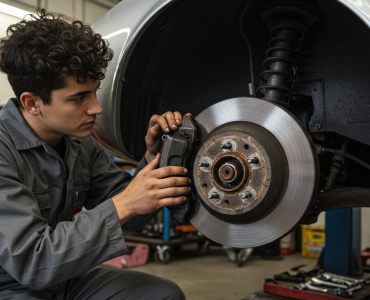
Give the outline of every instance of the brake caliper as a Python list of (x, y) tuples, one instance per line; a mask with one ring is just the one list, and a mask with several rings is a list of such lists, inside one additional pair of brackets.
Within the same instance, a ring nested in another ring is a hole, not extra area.
[[(178, 130), (169, 134), (165, 134), (161, 137), (163, 141), (161, 151), (161, 155), (159, 167), (172, 166), (179, 166), (187, 168), (189, 170), (188, 174), (191, 174), (190, 169), (190, 163), (192, 154), (194, 150), (197, 139), (197, 129), (193, 121), (193, 116), (185, 116), (182, 121), (182, 125), (178, 129)], [(174, 215), (177, 220), (184, 223), (190, 208), (190, 201), (194, 199), (193, 193), (186, 195), (186, 201), (180, 205), (168, 207), (168, 208)]]

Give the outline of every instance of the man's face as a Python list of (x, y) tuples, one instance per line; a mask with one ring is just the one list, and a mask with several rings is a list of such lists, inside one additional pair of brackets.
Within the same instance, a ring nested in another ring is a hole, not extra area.
[(86, 137), (92, 134), (95, 121), (98, 115), (102, 113), (102, 109), (99, 104), (96, 97), (96, 91), (101, 82), (99, 81), (92, 82), (89, 77), (85, 84), (81, 84), (77, 83), (76, 77), (68, 76), (66, 79), (66, 87), (52, 91), (51, 96), (51, 102), (48, 106), (40, 102), (40, 116), (43, 124), (50, 133), (78, 137)]

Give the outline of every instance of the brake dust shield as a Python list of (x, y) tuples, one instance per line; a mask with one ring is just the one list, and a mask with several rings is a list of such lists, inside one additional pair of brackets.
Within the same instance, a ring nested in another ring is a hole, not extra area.
[(198, 130), (198, 144), (194, 151), (190, 168), (194, 185), (194, 199), (190, 200), (190, 209), (187, 219), (205, 236), (221, 244), (239, 248), (257, 247), (275, 241), (288, 233), (299, 223), (309, 210), (316, 191), (316, 183), (318, 170), (316, 156), (309, 136), (298, 120), (287, 111), (270, 102), (254, 98), (235, 98), (216, 103), (199, 114), (194, 120)]

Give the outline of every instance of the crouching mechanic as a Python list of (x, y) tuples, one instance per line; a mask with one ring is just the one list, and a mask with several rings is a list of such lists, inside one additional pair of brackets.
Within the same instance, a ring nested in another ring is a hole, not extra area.
[[(177, 112), (152, 117), (146, 138), (147, 151), (136, 172), (134, 178), (113, 164), (106, 153), (92, 136), (94, 122), (102, 110), (97, 101), (96, 91), (113, 54), (104, 40), (89, 27), (77, 21), (69, 24), (60, 16), (47, 15), (42, 11), (30, 21), (24, 20), (8, 28), (7, 36), (0, 41), (0, 70), (6, 74), (16, 96), (8, 101), (0, 113), (0, 299), (186, 299), (178, 286), (171, 281), (136, 271), (95, 267), (103, 262), (127, 253), (122, 227), (131, 230), (136, 230), (151, 220), (158, 210), (166, 206), (181, 204), (190, 190), (190, 178), (184, 177), (188, 171), (181, 167), (169, 167), (158, 169), (161, 133), (177, 129), (183, 117)], [(81, 211), (83, 205), (88, 211)]]

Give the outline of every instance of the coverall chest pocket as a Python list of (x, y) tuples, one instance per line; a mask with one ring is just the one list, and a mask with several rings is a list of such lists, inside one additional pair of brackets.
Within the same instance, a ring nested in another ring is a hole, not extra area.
[(33, 192), (33, 194), (35, 197), (38, 203), (41, 214), (42, 217), (46, 219), (49, 213), (51, 206), (51, 201), (50, 190), (44, 190), (46, 191)]
[(74, 209), (73, 213), (74, 215), (82, 210), (82, 206), (83, 207), (89, 191), (90, 187), (90, 182), (82, 182), (74, 184), (73, 189), (73, 203)]

